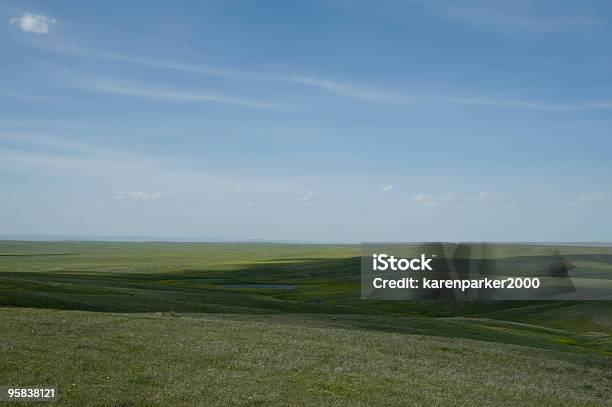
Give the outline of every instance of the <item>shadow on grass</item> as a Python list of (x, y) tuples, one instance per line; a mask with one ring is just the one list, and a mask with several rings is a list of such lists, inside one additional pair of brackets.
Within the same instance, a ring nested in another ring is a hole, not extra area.
[(11, 306), (113, 312), (160, 312), (253, 313), (257, 314), (276, 313), (359, 314), (369, 315), (434, 316), (479, 315), (505, 309), (526, 306), (528, 302), (460, 302), (447, 299), (443, 301), (386, 301), (360, 300), (360, 257), (335, 259), (314, 258), (282, 258), (267, 262), (256, 262), (219, 269), (204, 269), (192, 268), (155, 272), (111, 272), (101, 267), (97, 272), (95, 263), (80, 272), (59, 270), (51, 272), (0, 272), (0, 305)]
[[(0, 305), (5, 306), (108, 312), (171, 312), (179, 315), (211, 313), (234, 314), (239, 318), (277, 318), (279, 322), (330, 326), (344, 328), (474, 339), (573, 351), (585, 350), (572, 334), (553, 332), (542, 327), (514, 325), (508, 322), (469, 318), (423, 318), (468, 316), (474, 317), (506, 310), (527, 310), (532, 306), (542, 307), (544, 302), (474, 302), (464, 303), (453, 301), (363, 301), (360, 297), (360, 257), (338, 259), (276, 259), (271, 262), (259, 262), (220, 269), (203, 269), (191, 268), (169, 272), (133, 273), (101, 271), (8, 272), (0, 273)], [(546, 303), (551, 308), (569, 306), (574, 302)], [(561, 336), (566, 342), (555, 340)], [(565, 343), (578, 344), (571, 347)]]

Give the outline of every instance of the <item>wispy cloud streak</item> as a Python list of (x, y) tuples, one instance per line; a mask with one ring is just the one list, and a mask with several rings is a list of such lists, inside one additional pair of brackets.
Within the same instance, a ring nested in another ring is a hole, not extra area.
[(280, 109), (281, 107), (263, 101), (235, 98), (217, 94), (198, 92), (188, 92), (177, 90), (150, 87), (139, 84), (105, 81), (82, 81), (77, 83), (77, 87), (86, 90), (139, 98), (163, 100), (174, 102), (205, 103), (220, 103), (236, 105), (244, 107), (259, 109)]
[(36, 134), (19, 132), (5, 131), (0, 131), (0, 142), (7, 142), (38, 147), (51, 148), (55, 149), (80, 153), (95, 154), (106, 154), (113, 151), (110, 149), (75, 141), (61, 137), (51, 136), (47, 135), (43, 136)]
[(506, 31), (540, 33), (550, 33), (564, 30), (598, 28), (605, 26), (605, 20), (589, 15), (580, 15), (578, 10), (564, 10), (556, 4), (552, 5), (541, 1), (538, 7), (518, 1), (505, 3), (488, 1), (477, 2), (470, 4), (445, 1), (427, 2), (429, 9), (439, 16), (458, 23), (480, 27), (498, 31), (502, 30)]
[(612, 101), (594, 101), (566, 104), (558, 104), (545, 102), (526, 100), (499, 99), (487, 97), (453, 97), (421, 95), (417, 94), (387, 92), (351, 84), (341, 82), (302, 77), (295, 77), (293, 81), (312, 86), (337, 94), (356, 99), (375, 102), (398, 103), (438, 103), (479, 106), (549, 111), (575, 111), (598, 110), (612, 110)]
[[(476, 96), (472, 97), (454, 96), (426, 95), (416, 93), (394, 92), (346, 82), (307, 76), (289, 75), (269, 75), (257, 73), (235, 71), (208, 66), (184, 63), (170, 62), (115, 53), (108, 53), (72, 46), (43, 45), (37, 44), (47, 50), (73, 56), (97, 58), (185, 73), (233, 79), (291, 83), (313, 87), (323, 91), (362, 101), (399, 104), (404, 103), (430, 103), (531, 110), (568, 112), (577, 111), (612, 110), (612, 100), (587, 101), (572, 103), (561, 103), (533, 100), (520, 100), (496, 98), (488, 96)], [(135, 97), (170, 100), (178, 102), (211, 102), (235, 104), (246, 107), (266, 109), (281, 108), (267, 102), (237, 98), (214, 94), (186, 92), (166, 89), (156, 89), (135, 84), (125, 86), (118, 83), (85, 83), (79, 86), (86, 89)]]

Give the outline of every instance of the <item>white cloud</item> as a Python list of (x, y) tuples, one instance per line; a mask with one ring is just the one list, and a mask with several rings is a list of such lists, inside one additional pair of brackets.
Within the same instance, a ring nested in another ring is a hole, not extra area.
[(318, 211), (324, 208), (330, 208), (337, 205), (341, 205), (345, 202), (342, 198), (334, 194), (324, 191), (312, 190), (300, 193), (298, 198), (300, 205), (306, 208), (310, 208), (311, 210)]
[(20, 17), (14, 17), (9, 20), (9, 24), (19, 26), (24, 32), (31, 32), (39, 34), (45, 34), (49, 31), (50, 25), (56, 24), (56, 19), (47, 17), (42, 14), (25, 13)]
[(503, 203), (508, 200), (508, 196), (504, 194), (500, 194), (489, 192), (479, 192), (472, 194), (458, 194), (454, 192), (447, 192), (439, 194), (420, 193), (414, 196), (411, 203), (417, 206), (429, 208), (446, 207), (471, 204), (484, 203)]
[(382, 192), (389, 192), (394, 190), (395, 189), (393, 185), (386, 185), (382, 188)]
[(504, 201), (508, 199), (508, 196), (504, 194), (500, 194), (489, 192), (478, 192), (474, 194), (466, 194), (463, 198), (468, 201)]
[(315, 205), (315, 201), (318, 196), (318, 194), (319, 193), (310, 191), (311, 192), (306, 192), (301, 194), (299, 198), (299, 200), (304, 207), (310, 207)]
[(558, 204), (552, 206), (573, 207), (585, 204), (590, 204), (602, 202), (610, 200), (612, 198), (612, 194), (604, 192), (591, 192), (587, 193), (579, 193), (576, 199), (574, 200), (563, 202)]
[(419, 206), (427, 208), (431, 208), (439, 206), (439, 202), (437, 202), (436, 196), (431, 194), (424, 193), (420, 193), (415, 196), (413, 200), (416, 205)]
[(596, 192), (592, 193), (580, 193), (578, 198), (580, 201), (584, 201), (588, 202), (606, 200), (610, 198), (610, 193), (599, 192)]
[(160, 192), (153, 192), (131, 191), (116, 191), (115, 194), (115, 198), (119, 200), (142, 201), (155, 201), (161, 199), (164, 195)]
[(423, 193), (418, 193), (414, 198), (415, 201), (418, 202), (426, 202), (431, 201), (435, 199), (435, 196), (431, 194)]

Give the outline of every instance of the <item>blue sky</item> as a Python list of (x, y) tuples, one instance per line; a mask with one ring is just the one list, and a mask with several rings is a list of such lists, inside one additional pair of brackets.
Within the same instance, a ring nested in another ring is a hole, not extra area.
[(609, 2), (495, 1), (319, 1), (99, 2), (3, 2), (0, 9), (0, 45), (2, 52), (0, 83), (0, 234), (108, 235), (232, 239), (331, 241), (423, 241), (438, 240), (553, 241), (612, 241), (612, 6)]

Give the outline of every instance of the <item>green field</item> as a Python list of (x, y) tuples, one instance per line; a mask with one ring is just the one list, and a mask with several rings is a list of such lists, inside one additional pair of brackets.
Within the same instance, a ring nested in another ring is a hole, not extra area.
[[(361, 301), (358, 245), (304, 245), (282, 244), (46, 242), (0, 241), (0, 328), (1, 334), (0, 385), (58, 385), (61, 395), (60, 405), (104, 405), (108, 406), (175, 405), (512, 405), (589, 406), (612, 405), (612, 303), (601, 301), (583, 302), (553, 301), (472, 303), (440, 302)], [(563, 254), (581, 273), (612, 274), (612, 248), (564, 247)], [(542, 248), (535, 246), (506, 245), (505, 256), (537, 256)]]

